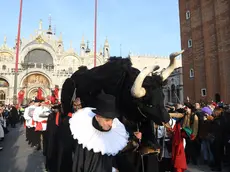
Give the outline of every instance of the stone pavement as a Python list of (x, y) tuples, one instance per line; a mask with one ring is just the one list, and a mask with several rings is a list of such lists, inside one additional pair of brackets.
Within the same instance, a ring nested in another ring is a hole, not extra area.
[[(0, 172), (45, 172), (44, 163), (44, 156), (43, 156), (41, 151), (35, 151), (29, 146), (25, 140), (25, 130), (22, 126), (18, 126), (21, 124), (17, 124), (17, 128), (11, 128), (9, 127), (10, 132), (7, 134), (2, 144), (0, 141), (0, 145), (3, 145), (4, 149), (0, 152)], [(209, 168), (205, 166), (192, 166), (190, 165), (188, 170), (186, 171), (189, 172), (210, 172)], [(226, 170), (222, 172), (230, 172)]]
[(45, 171), (44, 164), (43, 165), (44, 159), (44, 158), (41, 152), (35, 151), (29, 146), (25, 140), (25, 129), (19, 124), (17, 124), (17, 128), (13, 128), (7, 127), (10, 131), (5, 137), (3, 143), (0, 143), (4, 147), (2, 151), (0, 151), (0, 172), (41, 172)]

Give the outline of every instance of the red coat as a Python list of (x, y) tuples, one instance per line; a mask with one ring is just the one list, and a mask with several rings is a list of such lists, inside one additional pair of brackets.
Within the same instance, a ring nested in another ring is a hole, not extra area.
[(179, 123), (178, 123), (174, 126), (173, 131), (174, 129), (174, 134), (172, 146), (172, 161), (174, 165), (175, 170), (178, 172), (182, 172), (186, 170), (187, 168), (186, 157), (183, 144), (183, 139), (181, 131), (181, 127)]
[(18, 104), (21, 105), (23, 101), (25, 92), (24, 90), (20, 90), (18, 94)]
[(58, 94), (59, 90), (58, 87), (55, 87), (54, 92), (55, 98), (58, 99), (59, 99), (59, 95)]
[(41, 88), (38, 88), (37, 93), (37, 98), (38, 100), (42, 100), (42, 92)]
[(56, 97), (52, 96), (51, 96), (50, 100), (51, 98), (51, 103), (54, 104), (55, 104), (56, 99), (54, 98)]

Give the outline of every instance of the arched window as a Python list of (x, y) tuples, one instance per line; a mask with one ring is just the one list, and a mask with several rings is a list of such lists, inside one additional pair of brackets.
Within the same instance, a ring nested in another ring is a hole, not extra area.
[(73, 72), (73, 70), (70, 66), (68, 70), (71, 75)]
[(194, 69), (192, 67), (190, 70), (190, 78), (193, 78), (194, 76)]
[(1, 90), (0, 91), (0, 99), (1, 103), (3, 101), (5, 101), (6, 97), (5, 92)]
[(176, 103), (176, 89), (174, 84), (172, 84), (171, 87), (171, 95), (172, 101), (170, 102), (175, 103)]
[(50, 53), (45, 50), (41, 49), (35, 49), (31, 51), (25, 56), (24, 61), (24, 63), (28, 64), (32, 63), (30, 64), (45, 64), (49, 66), (49, 65), (53, 66), (53, 58)]
[(0, 78), (0, 87), (9, 87), (9, 83), (4, 79)]
[(167, 101), (170, 102), (170, 88), (168, 88), (167, 95)]
[(190, 10), (186, 11), (186, 20), (190, 19), (191, 15), (190, 16), (190, 11), (188, 11)]
[(188, 48), (191, 48), (192, 46), (192, 39), (189, 39), (188, 42)]
[(2, 70), (6, 70), (6, 65), (2, 65)]
[(177, 94), (177, 103), (181, 103), (179, 102), (180, 96), (180, 90), (179, 85), (176, 90)]

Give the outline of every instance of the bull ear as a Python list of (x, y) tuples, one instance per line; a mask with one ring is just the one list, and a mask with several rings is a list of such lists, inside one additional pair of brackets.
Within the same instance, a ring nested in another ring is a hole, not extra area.
[(174, 70), (176, 67), (176, 59), (175, 59), (176, 57), (184, 52), (184, 50), (181, 51), (172, 53), (171, 55), (170, 53), (170, 63), (168, 67), (163, 71), (162, 72), (161, 77), (162, 75), (162, 80), (165, 81), (170, 75)]
[(146, 76), (150, 73), (159, 69), (159, 66), (157, 65), (155, 66), (154, 66), (143, 68), (145, 69), (141, 71), (135, 80), (133, 85), (131, 89), (131, 93), (133, 97), (140, 98), (144, 96), (145, 96), (146, 92), (145, 88), (142, 87), (143, 82)]

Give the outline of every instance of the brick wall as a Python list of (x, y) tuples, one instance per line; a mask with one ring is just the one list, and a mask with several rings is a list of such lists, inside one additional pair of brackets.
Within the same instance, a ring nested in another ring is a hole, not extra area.
[[(202, 100), (209, 101), (215, 100), (215, 95), (220, 94), (222, 100), (230, 104), (230, 68), (227, 66), (230, 66), (230, 19), (229, 21), (230, 13), (230, 2), (226, 0), (179, 0), (181, 39), (181, 46), (186, 50), (182, 58), (184, 88), (184, 97), (190, 96), (191, 101), (198, 101)], [(194, 70), (195, 77), (190, 79), (189, 72), (192, 67)], [(206, 87), (206, 97), (201, 96), (201, 89)], [(192, 39), (192, 47), (188, 49), (188, 39)], [(186, 11), (189, 10), (191, 17), (186, 20)]]

